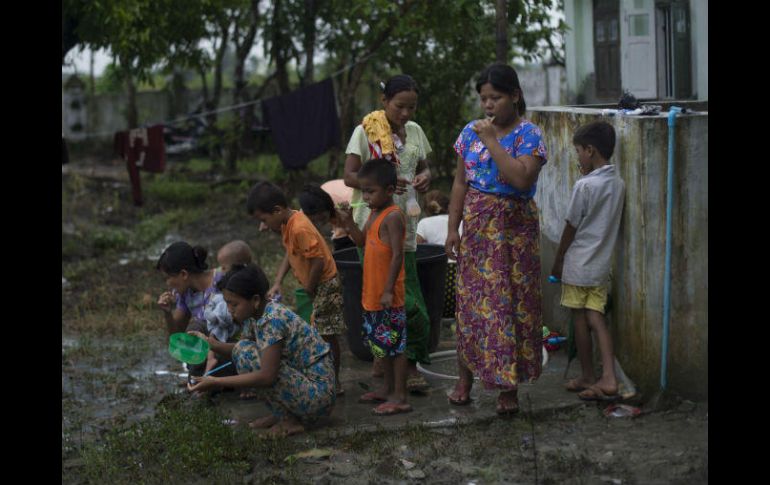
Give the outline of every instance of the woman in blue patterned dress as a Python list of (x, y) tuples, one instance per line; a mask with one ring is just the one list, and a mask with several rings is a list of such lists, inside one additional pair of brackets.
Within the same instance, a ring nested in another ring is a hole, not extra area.
[[(220, 342), (211, 338), (206, 339), (214, 352), (232, 356), (239, 375), (230, 377), (197, 377), (197, 384), (189, 386), (191, 390), (204, 390), (218, 386), (256, 388), (272, 413), (249, 424), (253, 428), (269, 428), (271, 434), (287, 435), (304, 432), (304, 425), (330, 414), (336, 399), (334, 369), (329, 346), (315, 329), (283, 305), (266, 299), (269, 283), (263, 271), (254, 264), (245, 266), (236, 266), (222, 278), (219, 284), (232, 318), (243, 325), (242, 339), (235, 344)], [(205, 339), (203, 334), (194, 331), (189, 333)]]

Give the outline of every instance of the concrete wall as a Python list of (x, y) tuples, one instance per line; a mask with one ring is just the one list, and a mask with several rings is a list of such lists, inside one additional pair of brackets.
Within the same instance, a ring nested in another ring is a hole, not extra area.
[[(82, 92), (62, 90), (62, 131), (67, 140), (78, 141), (92, 138), (101, 139), (112, 138), (114, 132), (127, 129), (126, 111), (127, 107), (127, 94), (98, 94), (91, 99)], [(199, 90), (186, 92), (185, 98), (180, 104), (183, 109), (182, 113), (172, 113), (172, 101), (170, 92), (163, 90), (137, 92), (137, 105), (139, 124), (168, 121), (183, 116), (187, 110), (191, 110), (201, 101), (202, 96)], [(223, 89), (218, 108), (232, 105), (231, 89)], [(82, 108), (72, 110), (73, 100), (79, 100)], [(74, 131), (73, 126), (79, 122), (84, 126), (84, 130)], [(228, 116), (225, 112), (219, 117)]]
[[(655, 117), (630, 117), (604, 118), (616, 128), (617, 142), (613, 159), (626, 185), (626, 198), (611, 283), (612, 308), (609, 318), (617, 356), (625, 371), (647, 396), (659, 388), (665, 243), (666, 185), (668, 137), (666, 116)], [(677, 117), (675, 159), (671, 312), (669, 342), (669, 388), (686, 396), (708, 398), (708, 112)], [(529, 115), (531, 120), (542, 128), (549, 153), (549, 160), (539, 178), (536, 200), (541, 212), (541, 249), (543, 273), (544, 324), (566, 331), (570, 315), (559, 304), (559, 286), (546, 283), (558, 244), (572, 187), (579, 176), (571, 138), (576, 126), (601, 117), (597, 109), (557, 107), (533, 109)]]
[(524, 92), (524, 98), (528, 107), (541, 106), (550, 106), (563, 105), (567, 101), (566, 96), (566, 79), (564, 67), (558, 66), (544, 66), (542, 67), (530, 67), (517, 69), (520, 83)]

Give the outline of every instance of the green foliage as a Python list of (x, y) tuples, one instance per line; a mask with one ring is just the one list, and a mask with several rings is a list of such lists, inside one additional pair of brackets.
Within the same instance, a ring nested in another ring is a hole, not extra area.
[(493, 18), (485, 22), (471, 19), (482, 19), (489, 15), (480, 3), (472, 0), (450, 2), (423, 2), (411, 14), (408, 22), (403, 22), (384, 50), (390, 64), (397, 67), (399, 72), (408, 73), (416, 79), (421, 90), (416, 120), (423, 128), (434, 150), (431, 161), (435, 168), (434, 175), (451, 175), (456, 159), (452, 147), (457, 136), (466, 122), (476, 116), (475, 92), (471, 91), (471, 81), (486, 65), (494, 60), (494, 31), (488, 27), (493, 24)]
[(148, 182), (145, 190), (148, 197), (163, 203), (181, 204), (185, 204), (189, 205), (204, 202), (207, 198), (210, 191), (208, 185), (199, 182), (179, 181), (166, 178), (157, 178)]

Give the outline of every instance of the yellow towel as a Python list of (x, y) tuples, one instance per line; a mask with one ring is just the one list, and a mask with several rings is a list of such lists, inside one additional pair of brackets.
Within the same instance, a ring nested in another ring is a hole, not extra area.
[(362, 123), (364, 130), (369, 142), (374, 145), (378, 142), (383, 155), (390, 154), (396, 155), (395, 147), (391, 135), (391, 130), (390, 125), (386, 117), (384, 110), (380, 110), (372, 112), (365, 116)]

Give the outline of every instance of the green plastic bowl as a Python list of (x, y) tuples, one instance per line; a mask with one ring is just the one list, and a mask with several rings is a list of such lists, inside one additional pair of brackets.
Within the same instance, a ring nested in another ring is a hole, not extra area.
[(169, 351), (172, 356), (177, 359), (188, 364), (198, 364), (202, 363), (206, 360), (209, 350), (209, 346), (208, 342), (196, 336), (185, 333), (173, 333), (169, 339)]

